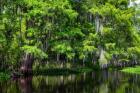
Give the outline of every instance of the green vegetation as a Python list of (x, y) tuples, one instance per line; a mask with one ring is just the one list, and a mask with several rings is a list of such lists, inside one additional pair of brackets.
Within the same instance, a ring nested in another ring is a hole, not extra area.
[(36, 75), (56, 75), (54, 76), (59, 75), (65, 75), (74, 74), (78, 74), (86, 72), (90, 72), (94, 70), (91, 68), (85, 67), (81, 67), (83, 68), (75, 68), (71, 69), (65, 68), (61, 68), (47, 69), (37, 70), (33, 70), (33, 74)]
[(7, 73), (0, 72), (0, 81), (4, 81), (9, 79), (10, 77), (11, 76)]
[(124, 72), (136, 74), (140, 74), (140, 66), (135, 66), (137, 67), (128, 67), (121, 70), (122, 71)]
[[(129, 6), (129, 0), (1, 0), (0, 3), (0, 70), (4, 70), (6, 69), (11, 72), (14, 71), (20, 71), (23, 73), (30, 73), (37, 62), (40, 65), (50, 64), (52, 61), (54, 62), (63, 64), (61, 68), (68, 69), (65, 65), (69, 62), (76, 65), (75, 67), (70, 69), (81, 67), (90, 67), (95, 69), (102, 68), (100, 69), (108, 68), (108, 66), (115, 67), (123, 67), (131, 65), (135, 65), (139, 63), (140, 59), (140, 32), (139, 25), (140, 21), (139, 12), (139, 6)], [(51, 64), (49, 69), (55, 69), (51, 68)], [(40, 70), (39, 68), (34, 71)]]

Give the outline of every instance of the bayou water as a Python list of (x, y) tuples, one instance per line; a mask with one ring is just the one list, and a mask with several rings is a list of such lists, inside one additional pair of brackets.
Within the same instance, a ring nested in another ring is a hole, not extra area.
[(76, 75), (56, 76), (33, 76), (21, 78), (12, 79), (7, 81), (0, 82), (0, 93), (140, 93), (140, 75), (134, 74), (130, 74), (117, 71), (103, 71), (99, 72), (93, 72), (80, 74)]

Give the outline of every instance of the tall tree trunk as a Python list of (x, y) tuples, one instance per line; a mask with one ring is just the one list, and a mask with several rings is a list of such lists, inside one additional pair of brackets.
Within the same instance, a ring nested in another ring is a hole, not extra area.
[(21, 73), (26, 74), (24, 75), (28, 74), (26, 75), (32, 74), (32, 67), (34, 60), (34, 59), (33, 55), (29, 54), (30, 53), (25, 53), (25, 55), (23, 57), (20, 69)]
[(100, 24), (100, 20), (98, 14), (97, 14), (95, 18), (96, 31), (97, 34), (99, 31)]
[[(103, 48), (101, 45), (102, 44), (98, 45), (99, 53), (99, 59), (98, 59), (100, 67), (103, 68), (105, 68), (103, 67), (107, 65), (107, 61), (104, 55), (105, 50)], [(100, 33), (101, 36), (103, 33), (103, 22), (101, 21), (104, 21), (100, 18), (99, 17), (98, 13), (95, 18), (96, 32), (96, 33)], [(100, 38), (100, 42), (101, 44), (101, 40)], [(106, 61), (106, 62), (105, 63), (105, 61)]]
[(61, 54), (57, 53), (57, 62), (61, 61), (58, 59), (60, 59), (60, 55)]

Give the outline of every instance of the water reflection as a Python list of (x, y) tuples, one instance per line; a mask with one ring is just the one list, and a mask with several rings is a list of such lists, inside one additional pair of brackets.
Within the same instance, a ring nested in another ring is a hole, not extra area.
[(79, 75), (60, 76), (38, 76), (22, 78), (14, 80), (11, 80), (6, 82), (0, 83), (0, 93), (140, 93), (140, 75), (122, 73), (120, 72), (110, 72), (104, 71), (102, 72), (98, 72), (86, 73)]
[(32, 77), (25, 77), (27, 78), (22, 78), (18, 80), (20, 89), (22, 93), (32, 93), (33, 89), (32, 84)]

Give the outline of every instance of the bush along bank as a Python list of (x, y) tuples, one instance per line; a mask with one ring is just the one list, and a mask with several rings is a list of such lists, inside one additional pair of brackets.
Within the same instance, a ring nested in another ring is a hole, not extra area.
[(10, 74), (6, 72), (0, 72), (0, 83), (1, 81), (5, 81), (9, 79), (10, 79)]
[(134, 67), (127, 67), (121, 70), (123, 72), (136, 74), (140, 74), (140, 66), (136, 66)]

